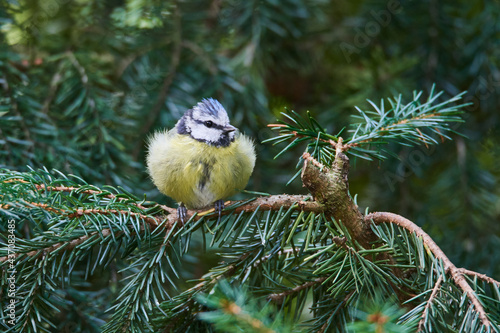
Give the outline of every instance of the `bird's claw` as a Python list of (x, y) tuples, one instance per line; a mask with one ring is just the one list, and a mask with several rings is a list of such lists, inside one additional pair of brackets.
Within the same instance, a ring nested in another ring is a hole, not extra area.
[(218, 218), (220, 219), (222, 212), (222, 211), (224, 208), (224, 201), (222, 200), (217, 200), (214, 205), (215, 211), (216, 212), (218, 213)]
[(187, 214), (187, 208), (182, 204), (180, 204), (177, 209), (177, 214), (179, 219), (181, 223), (185, 223), (186, 222)]

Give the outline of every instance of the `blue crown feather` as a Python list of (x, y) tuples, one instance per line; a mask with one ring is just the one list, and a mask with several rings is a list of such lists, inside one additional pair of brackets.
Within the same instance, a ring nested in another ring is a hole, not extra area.
[(216, 100), (212, 98), (204, 98), (198, 105), (202, 111), (204, 111), (213, 115), (216, 116), (219, 114), (220, 110), (224, 110), (223, 106)]

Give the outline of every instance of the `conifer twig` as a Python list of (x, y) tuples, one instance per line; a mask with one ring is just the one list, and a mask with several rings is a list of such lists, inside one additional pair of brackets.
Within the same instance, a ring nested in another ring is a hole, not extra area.
[[(71, 192), (75, 191), (78, 193), (82, 193), (92, 195), (101, 195), (106, 198), (113, 199), (120, 201), (131, 200), (127, 198), (118, 197), (111, 193), (104, 194), (105, 192), (97, 190), (81, 190), (80, 188), (71, 186), (46, 186), (43, 184), (35, 184), (35, 187), (40, 190), (53, 191), (67, 192)], [(135, 206), (141, 209), (145, 210), (146, 208), (140, 204), (136, 203), (130, 203)]]
[[(285, 123), (267, 125), (272, 128), (279, 130), (280, 135), (268, 140), (278, 143), (290, 140), (293, 141), (276, 156), (278, 156), (301, 142), (308, 141), (308, 151), (312, 150), (315, 157), (323, 161), (330, 158), (328, 145), (341, 152), (349, 151), (354, 156), (369, 160), (373, 158), (382, 159), (387, 158), (387, 152), (377, 148), (390, 142), (411, 146), (423, 143), (426, 147), (439, 143), (433, 136), (437, 134), (442, 138), (451, 139), (447, 134), (453, 132), (448, 123), (463, 122), (459, 115), (464, 111), (460, 109), (468, 104), (454, 105), (452, 103), (462, 99), (464, 92), (442, 102), (438, 101), (443, 92), (435, 93), (435, 86), (433, 86), (426, 100), (421, 100), (423, 92), (414, 92), (412, 100), (408, 103), (404, 104), (401, 95), (388, 100), (390, 107), (382, 99), (379, 106), (368, 100), (372, 107), (371, 110), (364, 111), (355, 106), (360, 114), (352, 116), (357, 120), (348, 131), (351, 135), (346, 137), (346, 143), (342, 143), (339, 136), (328, 133), (324, 127), (308, 113), (306, 118), (293, 111), (289, 113), (281, 113), (290, 121)], [(322, 151), (321, 155), (316, 155)]]
[[(322, 326), (318, 332), (319, 333), (324, 333), (326, 330), (328, 328), (330, 319), (335, 315), (335, 311), (332, 312), (332, 313)], [(356, 290), (353, 290), (350, 292), (344, 297), (343, 302), (344, 303), (345, 303), (351, 298), (355, 291)]]
[(60, 62), (50, 82), (49, 89), (47, 96), (44, 101), (42, 107), (41, 112), (46, 115), (48, 114), (50, 106), (54, 98), (57, 91), (59, 85), (63, 78), (62, 71), (64, 63), (65, 62), (61, 61)]
[[(56, 250), (64, 246), (64, 250), (70, 250), (83, 243), (90, 238), (99, 233), (100, 232), (93, 232), (91, 233), (72, 240), (68, 242), (59, 242), (50, 246), (46, 248), (39, 249), (24, 253), (18, 252), (10, 255), (10, 257), (6, 256), (0, 257), (0, 263), (13, 258), (17, 258), (22, 255), (27, 255), (25, 256), (33, 257), (43, 253), (44, 255)], [(111, 233), (110, 229), (102, 229), (100, 233), (103, 237), (108, 237)]]
[(225, 301), (221, 304), (223, 312), (227, 314), (235, 317), (246, 323), (254, 329), (255, 329), (255, 332), (270, 333), (275, 333), (276, 331), (267, 328), (263, 322), (258, 319), (251, 316), (247, 313), (244, 313), (241, 308), (234, 302)]
[(458, 269), (462, 274), (467, 275), (468, 275), (476, 277), (490, 284), (495, 284), (498, 286), (500, 286), (500, 282), (484, 274), (483, 274), (473, 271), (464, 268), (460, 268)]
[(293, 288), (280, 293), (276, 293), (270, 294), (267, 298), (275, 302), (282, 302), (285, 297), (299, 292), (310, 287), (323, 282), (328, 278), (326, 277), (322, 277), (311, 281), (304, 283)]
[[(118, 197), (112, 193), (107, 193), (103, 191), (87, 189), (83, 190), (79, 187), (71, 186), (47, 186), (44, 184), (33, 184), (37, 190), (43, 191), (56, 192), (69, 192), (67, 193), (75, 192), (79, 194), (83, 193), (91, 195), (97, 195), (114, 200), (123, 201), (132, 200), (128, 198)], [(5, 183), (12, 183), (16, 182), (29, 184), (29, 182), (22, 179), (9, 179), (2, 182)], [(175, 208), (171, 208), (163, 205), (157, 205), (164, 210), (170, 213), (176, 212)], [(147, 208), (142, 205), (138, 203), (129, 203), (141, 209), (145, 210)]]
[[(375, 212), (365, 216), (366, 222), (373, 221), (375, 224), (390, 223), (396, 224), (422, 238), (422, 240), (425, 245), (436, 257), (438, 259), (442, 260), (445, 272), (449, 273), (455, 282), (467, 295), (469, 299), (475, 307), (484, 326), (488, 327), (490, 326), (490, 322), (482, 305), (471, 286), (467, 282), (464, 276), (465, 272), (461, 269), (457, 268), (440, 248), (428, 234), (424, 232), (421, 228), (411, 221), (397, 214), (386, 212)], [(469, 275), (472, 271), (467, 271)]]
[(418, 331), (416, 332), (421, 332), (425, 323), (425, 319), (432, 303), (438, 292), (441, 286), (441, 284), (443, 280), (443, 276), (441, 275), (440, 275), (434, 286), (431, 294), (429, 298), (425, 307), (418, 325)]
[[(295, 253), (299, 251), (301, 249), (297, 248), (289, 248), (287, 249), (281, 250), (276, 253), (276, 255), (282, 255), (286, 254)], [(271, 258), (271, 254), (267, 254), (269, 255), (266, 255), (257, 260), (253, 265), (253, 267), (257, 267), (261, 264), (265, 262), (270, 258)]]
[(129, 211), (113, 209), (85, 209), (79, 208), (72, 212), (71, 213), (63, 210), (59, 211), (50, 206), (46, 204), (42, 204), (33, 202), (28, 202), (27, 205), (39, 207), (47, 211), (57, 213), (61, 215), (66, 215), (69, 219), (80, 217), (84, 215), (96, 214), (107, 215), (126, 215), (138, 217), (145, 221), (153, 227), (157, 227), (161, 222), (160, 218), (148, 216), (142, 214)]
[[(324, 139), (320, 137), (314, 139), (321, 142), (330, 144), (333, 148), (337, 150), (339, 149), (342, 151), (346, 151), (353, 147), (355, 147), (359, 145), (359, 143), (345, 144), (340, 140), (337, 142), (331, 139)], [(306, 138), (310, 137), (310, 136), (303, 134), (301, 134), (296, 131), (292, 130), (288, 132), (293, 135), (296, 138)], [(289, 126), (285, 124), (268, 124), (267, 126), (271, 128), (288, 128)], [(339, 139), (343, 139), (341, 138), (339, 137)]]
[[(222, 216), (233, 213), (248, 212), (254, 212), (257, 208), (261, 211), (276, 211), (283, 207), (284, 209), (292, 207), (293, 205), (297, 205), (298, 210), (303, 211), (320, 213), (324, 211), (324, 207), (316, 201), (310, 200), (310, 196), (302, 195), (273, 195), (267, 196), (259, 197), (249, 203), (239, 206), (233, 210), (234, 209), (226, 209), (221, 212)], [(187, 219), (191, 218), (194, 214), (198, 214), (192, 218), (196, 221), (203, 217), (212, 214), (217, 215), (214, 208), (206, 210), (188, 210), (187, 215)], [(167, 216), (170, 224), (178, 220), (177, 211)], [(242, 201), (228, 201), (224, 203), (226, 207), (240, 202)]]

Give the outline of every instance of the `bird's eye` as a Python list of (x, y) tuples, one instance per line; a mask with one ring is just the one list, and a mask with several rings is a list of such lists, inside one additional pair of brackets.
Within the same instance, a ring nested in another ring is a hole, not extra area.
[(213, 126), (213, 122), (211, 121), (206, 121), (205, 120), (204, 125), (209, 128)]

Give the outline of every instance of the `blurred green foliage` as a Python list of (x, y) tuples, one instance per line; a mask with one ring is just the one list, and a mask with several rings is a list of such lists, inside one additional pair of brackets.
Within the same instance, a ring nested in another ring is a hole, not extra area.
[[(467, 135), (437, 146), (392, 148), (399, 157), (382, 162), (354, 160), (350, 179), (352, 195), (357, 194), (360, 207), (396, 212), (422, 225), (456, 264), (496, 277), (500, 277), (500, 149), (500, 7), (498, 1), (423, 1), (371, 0), (360, 1), (290, 0), (210, 1), (106, 0), (9, 0), (0, 4), (0, 167), (23, 171), (29, 166), (53, 168), (82, 177), (89, 183), (122, 187), (138, 196), (164, 201), (147, 177), (144, 166), (145, 140), (155, 129), (173, 126), (182, 113), (204, 97), (215, 97), (226, 107), (234, 125), (260, 142), (273, 136), (266, 125), (276, 120), (285, 106), (303, 115), (308, 110), (329, 133), (337, 133), (352, 122), (349, 116), (356, 113), (354, 106), (369, 109), (368, 99), (375, 101), (393, 95), (409, 96), (412, 90), (430, 91), (432, 84), (448, 98), (466, 90), (465, 102), (470, 102), (463, 123), (454, 128)], [(295, 173), (295, 166), (304, 146), (273, 160), (278, 148), (258, 143), (258, 163), (248, 189), (272, 193), (304, 193), (299, 182), (283, 187)]]

